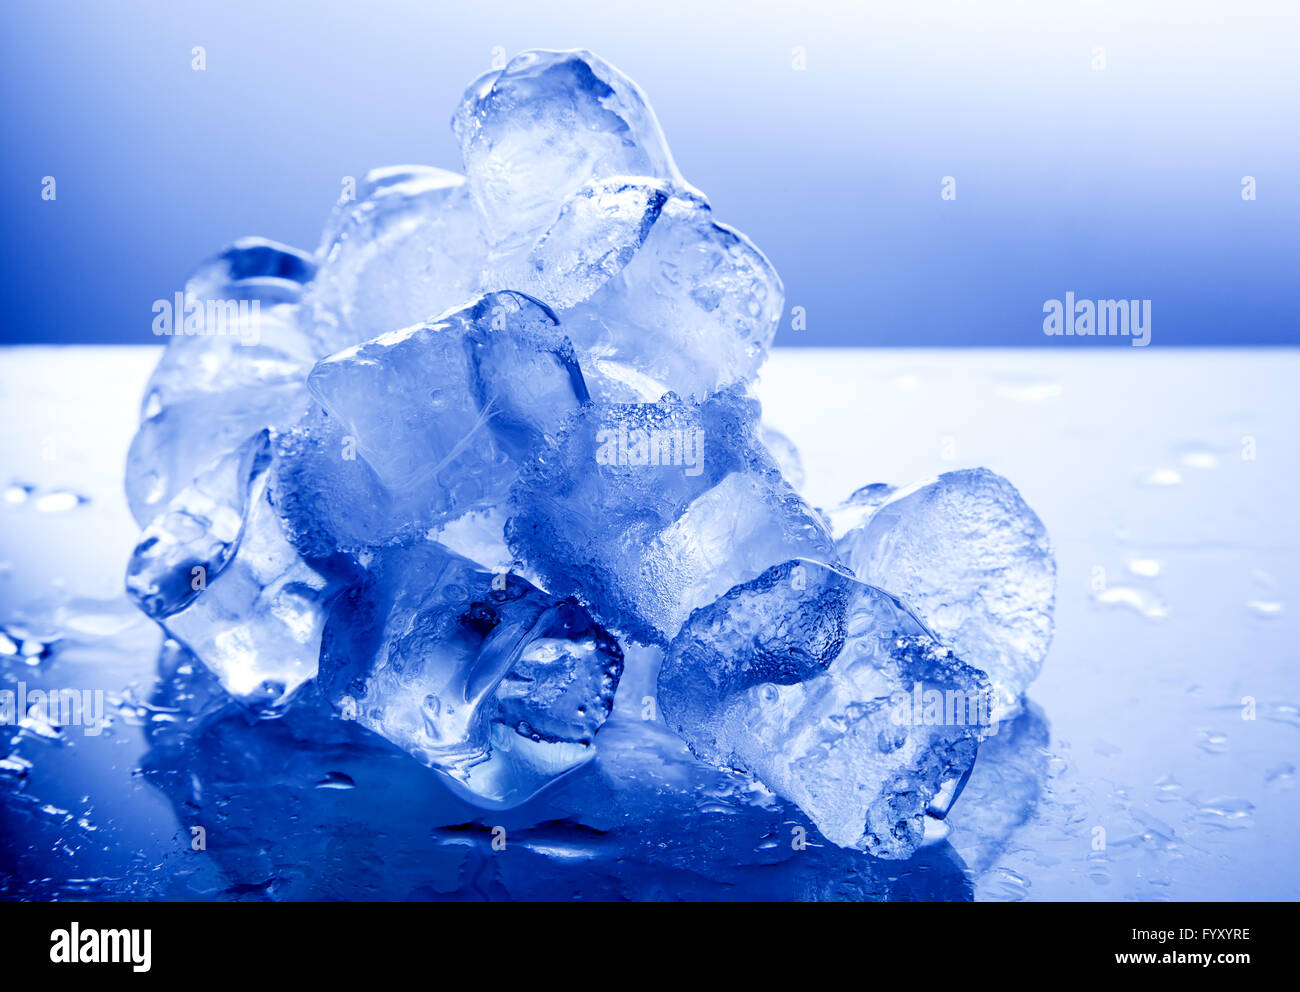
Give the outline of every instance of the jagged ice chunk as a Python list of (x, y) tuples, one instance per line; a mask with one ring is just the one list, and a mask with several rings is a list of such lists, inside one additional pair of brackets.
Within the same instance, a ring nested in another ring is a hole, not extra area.
[(636, 639), (654, 644), (671, 639), (690, 612), (776, 563), (798, 555), (834, 561), (833, 545), (818, 516), (784, 481), (757, 436), (758, 403), (737, 390), (717, 394), (701, 405), (669, 399), (653, 404), (592, 404), (579, 412), (558, 442), (524, 465), (511, 492), (512, 517), (506, 529), (509, 546), (555, 593), (578, 596), (608, 625)]
[(861, 580), (884, 587), (902, 598), (963, 659), (987, 672), (998, 691), (1000, 716), (1014, 712), (1019, 698), (1040, 671), (1052, 637), (1056, 565), (1051, 543), (1040, 520), (1007, 480), (983, 467), (946, 473), (887, 496), (863, 523), (849, 530), (836, 542), (843, 559)]
[(547, 784), (591, 759), (594, 735), (610, 713), (623, 662), (618, 644), (576, 603), (549, 596), (513, 574), (491, 573), (431, 542), (378, 550), (360, 584), (335, 601), (321, 653), (321, 686), (346, 719), (355, 719), (441, 773), (457, 793), (480, 806), (505, 807), (523, 802)]
[(979, 742), (989, 729), (991, 700), (986, 676), (955, 658), (895, 597), (820, 563), (794, 560), (776, 566), (693, 614), (669, 647), (658, 677), (659, 702), (668, 725), (684, 738), (696, 756), (720, 767), (749, 771), (782, 796), (796, 803), (831, 842), (887, 858), (906, 858), (922, 843), (926, 810), (936, 798), (946, 804), (974, 760)]
[(262, 431), (181, 492), (144, 532), (128, 566), (127, 590), (139, 606), (208, 667), (231, 695), (249, 704), (277, 706), (286, 702), (303, 683), (316, 675), (325, 602), (336, 588), (328, 578), (304, 562), (282, 533), (267, 491), (271, 459), (270, 440)]
[(469, 86), (451, 122), (459, 143), (470, 192), (493, 251), (508, 252), (535, 243), (558, 216), (562, 202), (589, 180), (620, 176), (647, 176), (683, 186), (656, 118), (640, 90), (630, 79), (590, 52), (532, 50), (513, 58), (503, 70), (487, 73)]
[(338, 203), (322, 237), (320, 272), (305, 298), (304, 321), (316, 342), (318, 357), (392, 331), (427, 321), (477, 295), (485, 249), (463, 176), (427, 166), (396, 166), (370, 171), (354, 199)]

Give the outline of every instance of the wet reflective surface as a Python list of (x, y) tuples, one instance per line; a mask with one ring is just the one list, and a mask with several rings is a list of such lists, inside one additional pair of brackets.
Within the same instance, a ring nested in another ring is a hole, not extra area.
[(1300, 893), (1300, 856), (1290, 839), (1300, 807), (1294, 769), (1300, 757), (1300, 678), (1295, 661), (1298, 534), (1290, 511), (1300, 460), (1292, 437), (1300, 407), (1289, 386), (1300, 371), (1296, 352), (847, 352), (776, 351), (759, 387), (767, 419), (800, 448), (811, 503), (830, 507), (868, 481), (904, 483), (956, 467), (983, 464), (1013, 479), (1051, 532), (1060, 565), (1056, 639), (1025, 711), (983, 746), (973, 774), (947, 821), (948, 835), (906, 863), (880, 862), (826, 845), (799, 812), (751, 782), (698, 765), (641, 702), (655, 659), (630, 664), (612, 720), (599, 734), (599, 757), (519, 809), (491, 814), (461, 803), (406, 754), (335, 716), (309, 692), (280, 720), (257, 722), (224, 698), (205, 671), (174, 649), (120, 596), (122, 569), (134, 538), (119, 475), (153, 349), (7, 350), (0, 372), (0, 691), (76, 690), (80, 712), (31, 704), (0, 730), (0, 898), (114, 898), (1151, 899), (1296, 898)]

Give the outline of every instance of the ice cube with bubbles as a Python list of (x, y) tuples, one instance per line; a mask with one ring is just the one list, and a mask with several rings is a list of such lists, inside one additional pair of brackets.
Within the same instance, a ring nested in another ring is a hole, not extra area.
[(276, 707), (285, 704), (302, 685), (316, 675), (325, 604), (338, 587), (330, 577), (308, 564), (285, 538), (268, 495), (271, 455), (270, 439), (263, 430), (191, 484), (144, 531), (128, 566), (127, 589), (139, 607), (204, 663), (232, 696), (253, 706)]
[(321, 686), (345, 719), (355, 719), (442, 774), (452, 788), (474, 804), (497, 808), (516, 805), (594, 756), (594, 736), (611, 711), (623, 661), (620, 646), (579, 604), (546, 594), (514, 574), (490, 572), (430, 541), (374, 551), (362, 581), (334, 602), (321, 651)]
[(453, 129), (460, 144), (469, 191), (493, 251), (506, 252), (535, 243), (554, 223), (566, 198), (591, 180), (620, 176), (645, 176), (683, 185), (650, 104), (634, 82), (591, 52), (531, 50), (514, 57), (502, 70), (490, 72), (471, 83), (453, 117)]
[(952, 471), (894, 493), (881, 486), (880, 500), (868, 508), (869, 516), (838, 538), (839, 553), (861, 580), (887, 588), (902, 598), (964, 660), (985, 670), (997, 689), (1000, 714), (1014, 714), (1020, 697), (1040, 671), (1052, 638), (1056, 563), (1046, 528), (1010, 482), (985, 468)]
[(784, 480), (759, 439), (757, 402), (735, 389), (715, 395), (700, 405), (670, 396), (654, 404), (592, 404), (580, 410), (557, 441), (524, 465), (512, 490), (507, 538), (518, 558), (537, 573), (552, 592), (579, 597), (610, 627), (647, 644), (670, 641), (690, 612), (777, 563), (801, 555), (834, 561), (834, 546), (819, 517)]
[(945, 808), (975, 759), (978, 744), (992, 729), (990, 686), (983, 673), (957, 659), (896, 597), (818, 562), (794, 560), (775, 566), (694, 613), (670, 645), (658, 676), (659, 702), (666, 721), (701, 759), (721, 767), (748, 771), (803, 810), (830, 842), (886, 858), (908, 858), (924, 840), (926, 815), (936, 800)]

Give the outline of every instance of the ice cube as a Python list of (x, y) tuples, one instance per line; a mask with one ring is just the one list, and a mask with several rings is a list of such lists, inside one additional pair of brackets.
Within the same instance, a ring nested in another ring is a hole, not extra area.
[(998, 693), (1000, 717), (1015, 712), (1020, 697), (1040, 671), (1052, 638), (1056, 566), (1051, 543), (1041, 522), (1009, 481), (983, 467), (946, 473), (888, 496), (863, 523), (846, 532), (837, 542), (841, 555), (862, 581), (882, 586), (902, 598), (962, 659), (987, 671)]
[(510, 496), (514, 515), (506, 527), (510, 547), (556, 594), (577, 596), (609, 626), (642, 642), (657, 643), (671, 639), (690, 612), (776, 563), (798, 555), (834, 561), (833, 545), (819, 518), (784, 481), (757, 436), (758, 404), (741, 391), (728, 391), (697, 405), (669, 398), (655, 404), (593, 404), (581, 410), (558, 442), (524, 465)]
[(608, 400), (653, 402), (669, 391), (701, 401), (714, 392), (753, 377), (764, 360), (784, 308), (784, 287), (769, 261), (743, 234), (714, 220), (709, 206), (699, 194), (680, 193), (664, 204), (637, 253), (611, 278), (587, 299), (561, 314), (565, 330), (581, 356), (593, 395)]
[(990, 731), (991, 703), (986, 676), (955, 658), (900, 601), (889, 594), (818, 562), (794, 560), (775, 566), (693, 614), (669, 647), (658, 677), (659, 703), (668, 725), (684, 738), (696, 756), (717, 766), (750, 771), (774, 791), (797, 804), (830, 842), (887, 858), (908, 858), (922, 842), (927, 809), (936, 797), (952, 791), (973, 763), (979, 741)]
[(565, 200), (588, 181), (616, 176), (642, 176), (666, 180), (684, 188), (656, 119), (640, 89), (622, 73), (588, 51), (523, 51), (501, 70), (485, 74), (469, 86), (451, 122), (460, 146), (469, 189), (493, 251), (506, 254), (533, 244), (552, 226)]
[(355, 200), (344, 200), (335, 209), (322, 238), (320, 272), (306, 296), (303, 320), (316, 342), (317, 358), (389, 332), (427, 321), (477, 295), (486, 250), (462, 175), (424, 166), (397, 166), (374, 170), (366, 176)]
[(805, 480), (805, 473), (801, 456), (796, 445), (787, 435), (764, 424), (761, 429), (762, 440), (783, 475), (795, 490), (802, 490)]
[(173, 332), (147, 386), (142, 407), (142, 422), (128, 454), (126, 485), (129, 505), (138, 524), (145, 525), (190, 482), (258, 430), (270, 426), (289, 426), (301, 415), (307, 400), (301, 383), (315, 359), (311, 342), (298, 327), (299, 296), (316, 271), (313, 259), (295, 249), (262, 238), (244, 238), (202, 264), (188, 279), (181, 303), (193, 316), (191, 322), (181, 313), (173, 313)]
[(300, 382), (316, 358), (310, 341), (299, 328), (297, 313), (304, 286), (315, 276), (315, 259), (299, 250), (260, 237), (240, 239), (203, 264), (187, 279), (183, 304), (194, 309), (194, 323), (187, 325), (183, 315), (173, 312), (172, 334), (165, 339), (166, 348), (146, 387), (141, 419), (148, 419), (171, 405), (211, 394)]
[(128, 566), (127, 589), (140, 607), (209, 668), (231, 695), (245, 703), (269, 707), (282, 706), (316, 672), (325, 603), (338, 587), (303, 560), (281, 532), (276, 512), (267, 497), (272, 448), (266, 432), (261, 432), (183, 491), (145, 530)]
[(321, 656), (321, 686), (346, 719), (355, 719), (441, 773), (462, 797), (483, 807), (514, 806), (592, 757), (596, 732), (609, 715), (622, 667), (620, 646), (576, 603), (547, 595), (514, 574), (491, 573), (431, 542), (375, 550), (362, 583), (336, 600), (326, 630)]
[(272, 438), (274, 455), (269, 496), (278, 513), (283, 533), (306, 560), (318, 563), (327, 561), (338, 552), (355, 553), (370, 545), (386, 543), (414, 529), (414, 524), (395, 516), (392, 497), (368, 463), (357, 453), (355, 439), (349, 436), (342, 424), (315, 402), (296, 425)]
[(425, 528), (470, 510), (491, 506), (503, 499), (516, 470), (511, 458), (526, 456), (557, 432), (565, 418), (587, 399), (582, 377), (566, 340), (557, 332), (555, 316), (545, 306), (520, 293), (490, 293), (434, 322), (392, 332), (321, 360), (307, 377), (310, 391), (342, 427), (393, 499), (392, 512), (408, 525)]
[(520, 290), (541, 299), (560, 313), (589, 298), (629, 263), (647, 238), (669, 196), (670, 190), (663, 181), (633, 177), (617, 177), (588, 182), (565, 201), (556, 220), (536, 243), (515, 252), (494, 257), (484, 278), (485, 287)]
[(136, 522), (143, 527), (150, 523), (187, 485), (243, 443), (251, 435), (267, 427), (290, 427), (301, 415), (310, 400), (301, 380), (262, 387), (233, 389), (225, 392), (200, 393), (196, 397), (167, 405), (140, 425), (128, 452), (125, 479), (127, 500)]

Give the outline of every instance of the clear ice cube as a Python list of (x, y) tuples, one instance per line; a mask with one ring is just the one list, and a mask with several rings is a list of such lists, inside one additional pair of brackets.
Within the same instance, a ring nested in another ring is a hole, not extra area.
[(591, 404), (577, 414), (559, 441), (525, 464), (511, 493), (512, 517), (506, 529), (511, 550), (556, 594), (578, 596), (608, 626), (643, 642), (658, 643), (671, 639), (690, 612), (774, 564), (799, 555), (834, 561), (834, 546), (819, 517), (784, 481), (757, 436), (758, 404), (740, 391), (727, 391), (697, 405), (670, 398), (654, 404)]
[(588, 181), (616, 176), (646, 176), (683, 186), (656, 118), (639, 88), (621, 72), (588, 51), (529, 51), (521, 53), (500, 70), (485, 74), (469, 86), (451, 122), (460, 146), (470, 194), (483, 222), (491, 250), (506, 253), (532, 245), (552, 226), (565, 200)]
[(232, 696), (251, 705), (274, 707), (285, 704), (302, 685), (316, 675), (325, 603), (337, 587), (303, 560), (282, 533), (276, 511), (268, 497), (272, 445), (266, 432), (261, 432), (184, 490), (144, 531), (127, 569), (127, 589), (140, 607), (209, 668)]
[(492, 506), (503, 499), (516, 471), (512, 458), (527, 456), (558, 431), (565, 418), (587, 400), (585, 386), (567, 341), (557, 332), (555, 316), (545, 306), (520, 293), (490, 293), (434, 322), (391, 332), (321, 360), (307, 377), (309, 390), (339, 424), (391, 496), (393, 513), (408, 525), (425, 528), (466, 511)]
[(470, 802), (487, 807), (514, 806), (593, 757), (595, 734), (610, 713), (623, 662), (619, 644), (576, 603), (550, 596), (513, 574), (493, 573), (431, 542), (375, 550), (362, 582), (334, 602), (321, 653), (321, 686), (346, 719), (355, 719), (442, 774), (455, 791)]
[(701, 759), (721, 767), (750, 771), (776, 793), (797, 804), (830, 842), (886, 858), (908, 858), (924, 840), (926, 813), (933, 799), (952, 793), (973, 763), (980, 740), (990, 731), (991, 702), (987, 677), (954, 657), (897, 598), (816, 561), (793, 560), (776, 566), (693, 614), (669, 647), (658, 677), (658, 699), (666, 721)]
[(187, 281), (182, 304), (196, 315), (191, 325), (183, 314), (173, 313), (173, 333), (145, 390), (141, 424), (128, 454), (126, 477), (127, 501), (138, 524), (144, 526), (192, 480), (263, 427), (293, 424), (305, 407), (307, 397), (301, 382), (316, 357), (311, 343), (297, 325), (301, 290), (314, 277), (315, 260), (293, 248), (260, 238), (244, 238), (202, 264)]
[(696, 193), (679, 193), (665, 202), (639, 249), (622, 268), (589, 297), (561, 314), (566, 332), (581, 356), (593, 395), (609, 400), (653, 402), (669, 391), (700, 401), (719, 390), (752, 378), (765, 359), (784, 308), (783, 284), (768, 260), (743, 234), (714, 220), (708, 203)]
[(895, 493), (876, 490), (884, 499), (872, 508), (866, 520), (843, 534), (837, 543), (842, 558), (862, 581), (885, 587), (903, 599), (962, 659), (987, 671), (998, 693), (1000, 716), (1013, 714), (1023, 693), (1041, 669), (1052, 638), (1056, 563), (1045, 527), (1009, 481), (985, 468), (949, 472)]
[(427, 166), (397, 166), (374, 170), (366, 176), (355, 198), (338, 203), (322, 237), (320, 270), (304, 301), (303, 321), (315, 341), (318, 357), (386, 333), (430, 320), (477, 295), (485, 249), (463, 176)]

